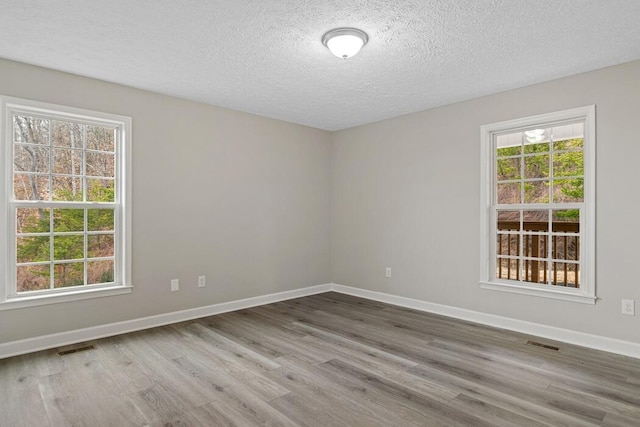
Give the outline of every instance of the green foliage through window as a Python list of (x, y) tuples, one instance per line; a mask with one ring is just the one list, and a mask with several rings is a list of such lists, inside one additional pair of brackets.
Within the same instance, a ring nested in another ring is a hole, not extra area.
[(115, 233), (115, 206), (65, 207), (55, 202), (81, 203), (92, 202), (113, 204), (116, 200), (115, 139), (116, 132), (114, 128), (58, 120), (42, 119), (16, 113), (13, 118), (14, 201), (47, 202), (47, 208), (16, 207), (16, 233), (17, 291), (21, 292), (61, 287), (110, 282), (114, 281)]

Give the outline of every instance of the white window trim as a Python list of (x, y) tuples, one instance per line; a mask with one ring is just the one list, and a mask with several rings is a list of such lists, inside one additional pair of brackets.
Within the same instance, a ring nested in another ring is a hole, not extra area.
[[(2, 215), (0, 219), (0, 273), (0, 311), (4, 310), (36, 306), (130, 293), (132, 292), (131, 275), (131, 192), (132, 185), (131, 163), (131, 149), (132, 122), (130, 117), (17, 98), (0, 95), (0, 211)], [(12, 111), (26, 109), (32, 113), (61, 116), (70, 120), (85, 121), (98, 119), (103, 122), (118, 125), (122, 130), (119, 141), (121, 155), (117, 157), (117, 167), (120, 172), (120, 190), (116, 192), (122, 212), (120, 218), (121, 223), (116, 227), (120, 234), (120, 244), (116, 254), (121, 271), (116, 279), (116, 283), (104, 286), (94, 285), (90, 287), (68, 288), (63, 291), (40, 294), (35, 293), (23, 295), (12, 296), (9, 287), (13, 285), (13, 251), (8, 247), (15, 232), (8, 198), (11, 194), (13, 166), (12, 137)]]
[[(481, 204), (480, 211), (481, 229), (480, 286), (484, 289), (590, 304), (596, 303), (595, 269), (595, 229), (596, 137), (595, 104), (583, 107), (511, 120), (481, 126)], [(493, 217), (493, 189), (495, 169), (493, 142), (493, 135), (497, 133), (534, 127), (544, 128), (557, 123), (572, 120), (584, 120), (585, 125), (584, 146), (584, 213), (581, 217), (581, 230), (585, 231), (580, 235), (583, 249), (581, 253), (581, 267), (582, 281), (579, 289), (542, 287), (541, 285), (501, 281), (495, 278), (495, 244), (496, 226)]]

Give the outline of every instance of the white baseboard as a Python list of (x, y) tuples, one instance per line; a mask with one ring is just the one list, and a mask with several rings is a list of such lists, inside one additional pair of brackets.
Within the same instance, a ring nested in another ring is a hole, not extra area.
[(253, 307), (290, 299), (331, 291), (332, 284), (325, 284), (293, 290), (275, 293), (207, 306), (114, 323), (53, 334), (38, 337), (15, 341), (0, 344), (0, 359), (27, 353), (73, 344), (165, 325), (194, 319)]
[(500, 316), (404, 297), (373, 291), (336, 284), (326, 284), (254, 297), (185, 310), (103, 325), (15, 341), (0, 344), (0, 359), (18, 355), (131, 332), (228, 312), (321, 293), (332, 291), (422, 311), (441, 315), (536, 336), (628, 356), (640, 359), (640, 343), (620, 340)]
[(336, 284), (331, 285), (333, 291), (359, 297), (413, 309), (468, 321), (536, 336), (595, 349), (632, 357), (640, 359), (640, 343), (626, 341), (550, 326), (490, 314), (404, 297), (373, 291)]

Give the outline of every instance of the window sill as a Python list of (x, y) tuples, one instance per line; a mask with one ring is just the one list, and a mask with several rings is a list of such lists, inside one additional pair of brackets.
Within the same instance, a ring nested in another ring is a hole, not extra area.
[(109, 296), (127, 294), (132, 292), (132, 286), (111, 286), (111, 287), (92, 289), (85, 289), (54, 294), (39, 295), (15, 297), (0, 302), (0, 311), (46, 305), (58, 303), (90, 299)]
[(530, 286), (504, 283), (497, 282), (481, 281), (479, 286), (483, 289), (520, 294), (566, 301), (587, 304), (595, 305), (597, 298), (593, 296), (582, 293), (552, 289), (541, 289)]

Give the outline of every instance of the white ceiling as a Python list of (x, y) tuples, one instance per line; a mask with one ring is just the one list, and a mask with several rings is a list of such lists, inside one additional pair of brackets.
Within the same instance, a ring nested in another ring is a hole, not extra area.
[[(328, 130), (337, 130), (628, 61), (640, 59), (640, 0), (198, 0), (0, 0), (0, 57), (33, 64)], [(371, 39), (359, 55), (347, 60), (336, 59), (320, 42), (322, 34), (338, 26), (354, 26), (367, 32)]]

